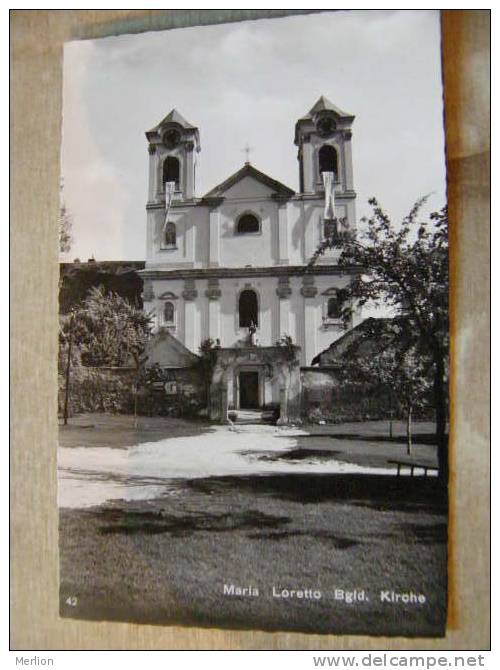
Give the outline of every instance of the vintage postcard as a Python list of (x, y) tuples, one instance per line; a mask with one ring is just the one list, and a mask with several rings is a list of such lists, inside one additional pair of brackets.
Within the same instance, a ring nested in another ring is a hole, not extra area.
[(439, 11), (362, 11), (328, 12), (68, 42), (64, 50), (63, 127), (61, 151), (59, 405), (60, 614), (64, 617), (156, 624), (318, 633), (443, 637), (447, 620), (449, 370), (448, 285), (448, 230)]

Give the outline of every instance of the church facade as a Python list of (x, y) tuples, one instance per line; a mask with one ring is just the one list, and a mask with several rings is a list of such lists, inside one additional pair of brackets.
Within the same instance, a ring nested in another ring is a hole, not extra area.
[[(355, 227), (355, 197), (351, 149), (353, 117), (321, 97), (307, 114), (295, 123), (295, 143), (298, 149), (299, 193), (255, 168), (248, 160), (238, 171), (200, 197), (195, 187), (197, 157), (201, 149), (199, 130), (174, 110), (147, 134), (149, 157), (149, 185), (147, 209), (147, 252), (145, 269), (141, 273), (144, 280), (144, 309), (154, 315), (154, 330), (169, 333), (195, 354), (204, 340), (211, 339), (220, 351), (219, 382), (227, 392), (229, 407), (259, 407), (282, 400), (284, 386), (297, 388), (301, 380), (284, 382), (284, 357), (276, 342), (292, 342), (299, 366), (309, 366), (314, 358), (358, 320), (356, 315), (349, 327), (341, 319), (343, 291), (352, 278), (350, 272), (337, 266), (340, 248), (329, 250), (309, 269), (308, 263), (326, 233), (339, 235)], [(269, 361), (283, 361), (275, 369)]]

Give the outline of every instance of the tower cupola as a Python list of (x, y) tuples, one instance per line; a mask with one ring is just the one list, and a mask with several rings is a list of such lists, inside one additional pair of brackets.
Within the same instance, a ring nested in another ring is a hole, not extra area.
[(198, 128), (187, 122), (178, 111), (173, 109), (158, 125), (146, 132), (150, 157), (149, 190), (149, 202), (160, 200), (165, 197), (165, 182), (171, 182), (175, 183), (174, 194), (175, 199), (190, 200), (195, 197), (195, 185), (196, 157), (201, 148)]
[(296, 122), (295, 131), (295, 143), (298, 147), (300, 193), (320, 193), (323, 189), (322, 172), (334, 172), (334, 179), (337, 191), (353, 191), (352, 155), (351, 144), (352, 133), (351, 126), (355, 117), (341, 110), (322, 95), (308, 113)]

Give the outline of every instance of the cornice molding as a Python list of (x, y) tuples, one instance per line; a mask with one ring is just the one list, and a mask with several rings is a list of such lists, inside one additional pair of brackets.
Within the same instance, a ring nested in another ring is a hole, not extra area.
[(276, 266), (256, 268), (228, 268), (182, 269), (166, 270), (155, 268), (141, 270), (137, 273), (144, 279), (212, 279), (239, 278), (299, 276), (310, 275), (327, 275), (346, 276), (360, 273), (363, 269), (359, 266), (341, 267), (337, 265), (308, 266)]
[[(188, 200), (174, 200), (171, 205), (171, 209), (177, 209), (199, 207), (216, 208), (225, 202), (233, 204), (238, 202), (245, 203), (243, 202), (270, 201), (275, 202), (278, 206), (293, 201), (318, 201), (318, 205), (324, 202), (324, 192), (311, 192), (309, 193), (296, 193), (292, 195), (284, 194), (271, 194), (268, 196), (257, 198), (241, 198), (229, 200), (221, 196), (214, 196), (199, 198), (195, 198)], [(335, 200), (350, 200), (354, 199), (358, 196), (354, 190), (335, 192)], [(146, 210), (152, 210), (165, 209), (165, 204), (164, 199), (146, 202)]]
[[(171, 204), (170, 209), (175, 209), (190, 208), (195, 207), (201, 204), (200, 198), (199, 200), (194, 198), (189, 200), (174, 200)], [(146, 204), (146, 210), (165, 210), (165, 202), (164, 197), (162, 200), (158, 200), (150, 201)]]
[(206, 196), (200, 200), (198, 204), (200, 205), (209, 207), (211, 209), (215, 209), (221, 205), (224, 202), (225, 198), (221, 196)]

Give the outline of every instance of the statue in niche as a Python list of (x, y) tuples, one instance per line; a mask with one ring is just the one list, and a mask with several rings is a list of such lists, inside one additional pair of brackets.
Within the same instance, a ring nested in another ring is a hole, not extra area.
[(248, 328), (248, 344), (251, 346), (255, 346), (255, 334), (257, 329), (255, 324), (252, 320), (249, 325)]

